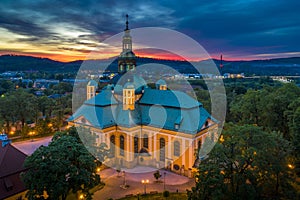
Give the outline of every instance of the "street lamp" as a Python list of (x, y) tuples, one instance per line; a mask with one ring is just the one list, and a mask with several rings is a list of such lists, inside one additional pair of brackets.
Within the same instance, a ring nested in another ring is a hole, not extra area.
[(31, 142), (33, 142), (33, 137), (32, 136), (36, 133), (34, 131), (30, 131), (29, 134), (29, 135), (31, 138)]
[(82, 193), (79, 197), (80, 200), (84, 199), (84, 195)]
[(165, 189), (165, 182), (166, 172), (164, 172), (164, 191)]
[(146, 195), (146, 184), (150, 183), (149, 182), (149, 180), (147, 179), (145, 180), (143, 180), (141, 181), (144, 186), (144, 195)]
[(292, 164), (288, 164), (288, 166), (290, 169), (294, 169), (294, 166)]
[(125, 188), (126, 186), (126, 182), (125, 171), (123, 171), (123, 178), (124, 176), (123, 184)]

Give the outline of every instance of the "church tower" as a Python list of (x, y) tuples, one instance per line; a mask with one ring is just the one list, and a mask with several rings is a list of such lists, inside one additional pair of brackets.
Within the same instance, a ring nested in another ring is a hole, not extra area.
[(94, 80), (90, 80), (87, 85), (87, 100), (88, 100), (94, 97), (95, 95), (96, 97), (96, 92), (98, 85), (96, 81)]
[(133, 84), (129, 82), (125, 84), (123, 90), (123, 110), (134, 110), (135, 98), (135, 88)]
[(130, 30), (128, 27), (129, 22), (128, 21), (128, 15), (126, 15), (126, 27), (124, 31), (124, 34), (122, 42), (122, 51), (118, 59), (118, 73), (121, 74), (125, 73), (131, 70), (135, 70), (136, 64), (136, 57), (132, 50), (132, 38), (130, 34)]

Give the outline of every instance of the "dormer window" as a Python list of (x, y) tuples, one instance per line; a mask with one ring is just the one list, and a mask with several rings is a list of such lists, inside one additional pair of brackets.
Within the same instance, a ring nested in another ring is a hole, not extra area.
[(178, 116), (174, 123), (174, 127), (177, 131), (179, 129), (182, 122), (183, 118), (182, 116)]

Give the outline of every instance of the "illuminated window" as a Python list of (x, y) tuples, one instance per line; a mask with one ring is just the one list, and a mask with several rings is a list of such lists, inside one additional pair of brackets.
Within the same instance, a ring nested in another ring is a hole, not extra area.
[(114, 157), (115, 153), (115, 137), (113, 134), (110, 138), (110, 157)]
[(120, 138), (120, 155), (123, 156), (124, 156), (124, 136), (121, 135)]
[(180, 145), (179, 141), (175, 141), (174, 144), (174, 156), (180, 156)]
[(143, 147), (148, 149), (148, 145), (149, 147), (148, 142), (148, 135), (146, 134), (144, 134), (143, 141)]
[(160, 138), (160, 161), (165, 161), (165, 139), (164, 138)]
[(138, 138), (136, 135), (134, 138), (134, 156), (136, 157), (138, 154)]

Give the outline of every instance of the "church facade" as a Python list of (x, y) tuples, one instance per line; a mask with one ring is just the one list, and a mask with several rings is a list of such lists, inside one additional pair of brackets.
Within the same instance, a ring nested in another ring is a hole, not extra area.
[(167, 168), (176, 172), (181, 173), (188, 171), (198, 163), (199, 159), (199, 152), (206, 137), (215, 137), (217, 131), (218, 125), (217, 121), (205, 110), (202, 104), (195, 99), (180, 91), (170, 90), (166, 81), (161, 79), (156, 81), (155, 88), (150, 88), (144, 79), (135, 73), (136, 65), (136, 57), (132, 49), (132, 40), (128, 26), (128, 15), (124, 32), (122, 50), (118, 60), (118, 74), (112, 79), (110, 84), (97, 93), (98, 82), (94, 80), (89, 81), (86, 94), (87, 99), (84, 103), (72, 116), (69, 120), (69, 125), (82, 126), (89, 128), (97, 137), (97, 146), (104, 142), (110, 150), (110, 154), (109, 158), (105, 160), (104, 164), (118, 167), (133, 168), (138, 165), (155, 167), (156, 168)]

